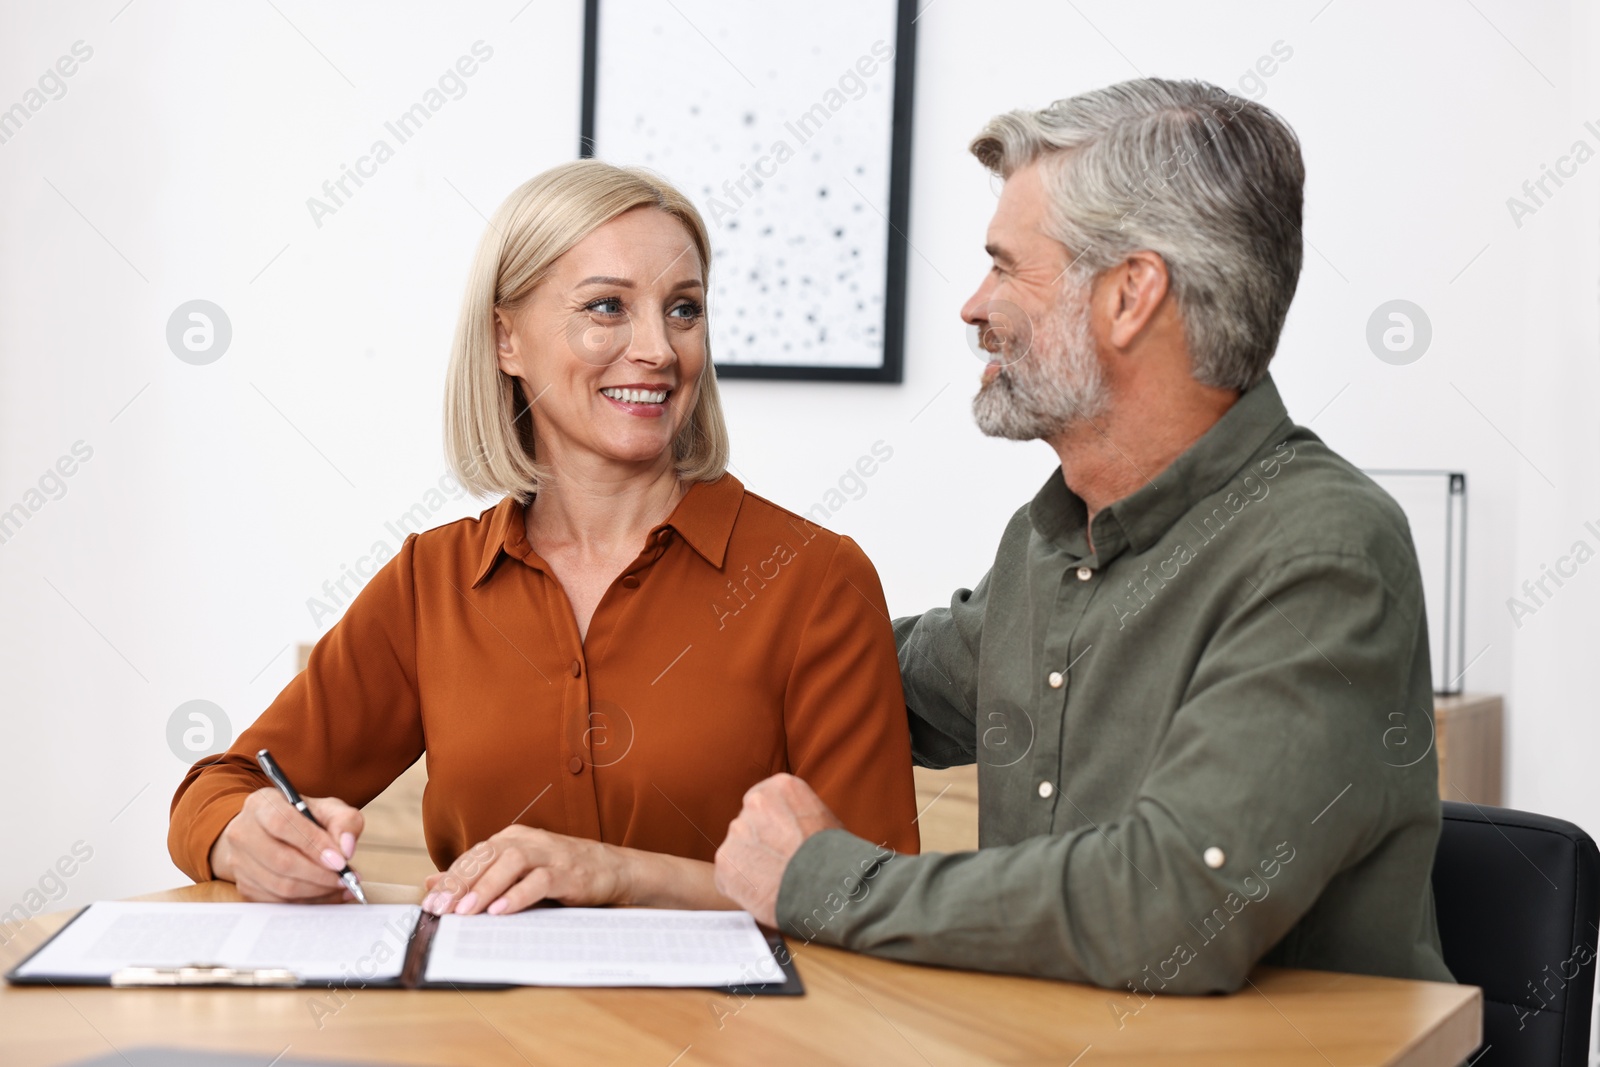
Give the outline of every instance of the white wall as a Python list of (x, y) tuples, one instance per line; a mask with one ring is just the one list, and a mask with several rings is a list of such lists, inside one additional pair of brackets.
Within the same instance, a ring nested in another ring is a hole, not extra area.
[[(165, 744), (167, 716), (186, 699), (215, 700), (242, 729), (292, 674), (291, 643), (318, 637), (305, 601), (365, 552), (442, 474), (438, 418), (442, 362), (469, 256), (488, 212), (520, 179), (574, 154), (581, 17), (577, 0), (422, 7), (406, 17), (302, 3), (231, 6), (110, 0), (92, 7), (6, 6), (0, 16), (0, 108), (79, 39), (95, 54), (0, 152), (0, 508), (9, 506), (79, 439), (94, 455), (0, 552), (0, 678), (5, 686), (0, 801), (12, 813), (0, 859), (0, 908), (21, 896), (78, 838), (96, 854), (70, 885), (69, 903), (156, 888), (179, 879), (164, 855), (166, 804), (184, 769)], [(900, 386), (726, 383), (738, 474), (758, 492), (805, 511), (881, 438), (895, 455), (831, 521), (872, 554), (896, 613), (930, 607), (982, 574), (1004, 521), (1054, 466), (1047, 448), (985, 440), (967, 415), (978, 372), (956, 312), (986, 266), (980, 244), (995, 194), (964, 144), (989, 116), (1137, 75), (1198, 76), (1231, 86), (1279, 42), (1293, 51), (1256, 93), (1300, 131), (1309, 169), (1306, 266), (1274, 371), (1292, 412), (1361, 466), (1462, 468), (1471, 480), (1468, 688), (1508, 694), (1510, 803), (1600, 827), (1600, 799), (1589, 780), (1600, 731), (1589, 709), (1600, 564), (1585, 569), (1516, 630), (1504, 601), (1600, 520), (1594, 417), (1600, 161), (1590, 163), (1519, 229), (1504, 202), (1581, 136), (1600, 148), (1594, 21), (1583, 3), (1230, 2), (1201, 5), (932, 0), (919, 19), (906, 383)], [(495, 51), (454, 100), (319, 229), (304, 204), (479, 39)], [(1363, 341), (1368, 314), (1394, 296), (1420, 303), (1433, 322), (1432, 349), (1409, 367), (1380, 363)], [(193, 297), (220, 303), (234, 324), (232, 349), (209, 367), (180, 363), (163, 341), (168, 314)], [(440, 522), (480, 506), (454, 500)]]

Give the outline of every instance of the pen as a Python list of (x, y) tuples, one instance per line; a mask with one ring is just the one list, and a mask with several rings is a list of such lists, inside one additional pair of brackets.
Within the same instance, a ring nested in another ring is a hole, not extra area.
[[(280, 791), (287, 801), (308, 819), (320, 828), (326, 829), (316, 818), (266, 748), (257, 753), (256, 760), (264, 773)], [(365, 906), (368, 902), (355, 872), (346, 864), (338, 874), (339, 879), (357, 900)]]

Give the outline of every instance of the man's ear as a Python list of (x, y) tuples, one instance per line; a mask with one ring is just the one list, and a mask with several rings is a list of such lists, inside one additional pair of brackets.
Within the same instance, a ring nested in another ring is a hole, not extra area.
[(1108, 338), (1114, 347), (1124, 349), (1130, 347), (1156, 316), (1169, 291), (1169, 277), (1166, 264), (1158, 253), (1146, 249), (1132, 253), (1117, 266), (1106, 272), (1104, 280), (1110, 287), (1107, 297), (1111, 314)]
[(516, 377), (522, 377), (522, 362), (519, 347), (512, 335), (512, 324), (510, 314), (497, 306), (494, 311), (496, 353), (499, 369), (506, 374)]

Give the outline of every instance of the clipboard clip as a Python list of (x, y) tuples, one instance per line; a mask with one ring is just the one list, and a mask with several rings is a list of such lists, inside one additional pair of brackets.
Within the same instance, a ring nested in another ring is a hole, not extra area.
[(245, 969), (216, 965), (195, 964), (171, 968), (149, 967), (126, 967), (113, 972), (110, 977), (110, 985), (116, 987), (209, 986), (277, 987), (292, 987), (301, 985), (300, 977), (292, 971), (279, 968)]

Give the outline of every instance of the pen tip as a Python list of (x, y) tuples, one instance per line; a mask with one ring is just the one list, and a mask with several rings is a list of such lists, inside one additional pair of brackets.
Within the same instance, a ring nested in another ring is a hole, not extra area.
[(349, 892), (360, 904), (365, 905), (369, 903), (362, 887), (354, 872), (347, 872), (340, 878)]

